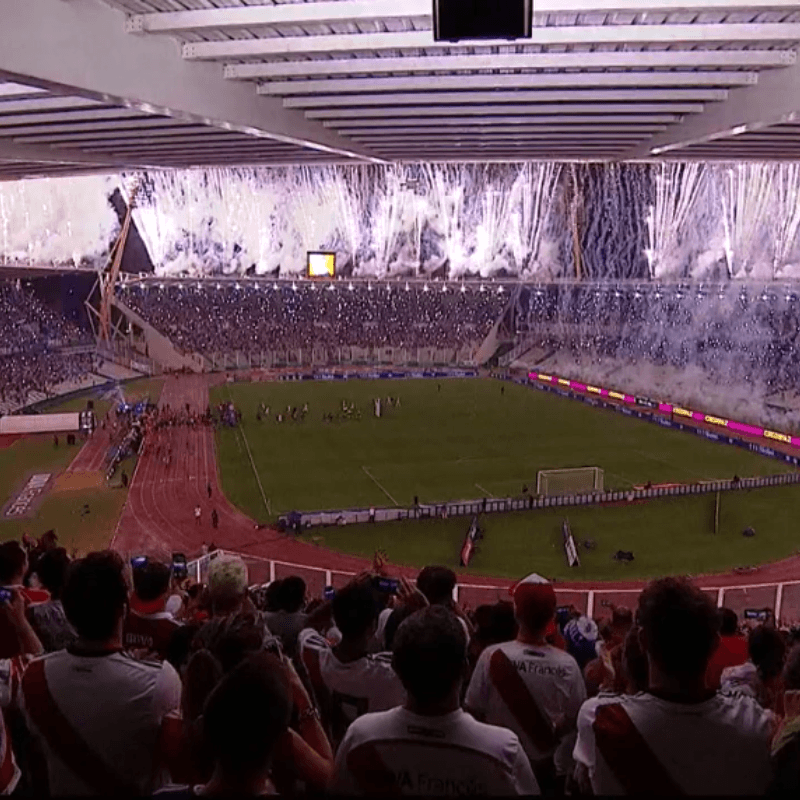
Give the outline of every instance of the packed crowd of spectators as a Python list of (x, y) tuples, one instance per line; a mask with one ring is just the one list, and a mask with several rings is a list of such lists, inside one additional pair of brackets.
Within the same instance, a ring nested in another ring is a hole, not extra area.
[(588, 283), (526, 288), (520, 293), (513, 322), (520, 336), (538, 336), (543, 348), (555, 350), (566, 349), (577, 355), (591, 353), (628, 364), (643, 360), (683, 368), (695, 366), (726, 383), (759, 384), (774, 392), (796, 387), (800, 378), (800, 297), (779, 287), (743, 287), (732, 284), (725, 288), (688, 286), (602, 286)]
[(611, 618), (598, 623), (573, 608), (558, 608), (552, 584), (533, 574), (513, 586), (508, 599), (467, 612), (452, 600), (456, 575), (447, 567), (425, 567), (413, 583), (382, 578), (383, 561), (323, 598), (310, 598), (302, 578), (290, 577), (250, 589), (246, 565), (237, 557), (220, 553), (209, 565), (207, 584), (192, 584), (181, 570), (148, 558), (129, 565), (114, 551), (95, 552), (73, 561), (52, 535), (29, 552), (16, 541), (0, 545), (0, 791), (25, 796), (156, 794), (168, 798), (311, 792), (356, 795), (571, 795), (648, 793), (754, 795), (796, 793), (800, 787), (800, 644), (767, 622), (743, 634), (733, 611), (715, 608), (709, 596), (681, 577), (655, 579), (640, 594), (636, 610), (614, 607)]
[(132, 284), (120, 291), (120, 299), (185, 351), (209, 355), (221, 352), (253, 352), (318, 347), (329, 348), (348, 347), (458, 348), (481, 343), (508, 301), (508, 295), (494, 289), (481, 292), (476, 286), (462, 292), (450, 286), (443, 292), (440, 285), (398, 284), (340, 284), (334, 289), (306, 282), (274, 288), (269, 282), (218, 285), (211, 282), (185, 282), (163, 285), (149, 284), (144, 287)]
[(33, 292), (22, 287), (16, 282), (0, 282), (0, 402), (17, 406), (26, 404), (31, 390), (47, 394), (60, 383), (81, 378), (94, 368), (95, 360), (91, 354), (63, 355), (59, 352), (62, 347), (92, 344), (94, 339), (89, 333), (55, 312), (39, 300)]

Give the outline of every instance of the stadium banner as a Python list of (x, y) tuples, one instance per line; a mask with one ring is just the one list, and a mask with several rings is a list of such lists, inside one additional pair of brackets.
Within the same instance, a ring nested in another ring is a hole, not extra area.
[(580, 566), (580, 561), (575, 543), (568, 520), (565, 519), (562, 524), (562, 529), (563, 543), (568, 566), (572, 567), (576, 566)]
[[(532, 371), (528, 373), (528, 385), (566, 398), (578, 400), (586, 404), (611, 410), (658, 424), (664, 427), (692, 433), (710, 440), (743, 447), (764, 456), (797, 465), (800, 461), (797, 456), (780, 452), (766, 446), (702, 429), (693, 425), (686, 425), (675, 419), (675, 415), (700, 422), (717, 425), (748, 436), (755, 436), (800, 446), (800, 437), (795, 437), (745, 424), (663, 403), (656, 404), (660, 412), (671, 414), (671, 419), (639, 411), (591, 396), (588, 392), (624, 400), (628, 404), (637, 403), (640, 398), (583, 384), (576, 381), (566, 381), (572, 390), (563, 389), (564, 379)], [(654, 401), (647, 401), (644, 407), (651, 408)]]
[[(629, 503), (665, 496), (686, 496), (692, 494), (705, 494), (713, 492), (763, 488), (791, 484), (800, 484), (800, 473), (787, 473), (766, 477), (704, 482), (690, 485), (682, 484), (661, 486), (624, 492), (612, 491), (587, 495), (578, 495), (551, 497), (507, 498), (454, 501), (436, 505), (422, 505), (409, 508), (391, 507), (375, 509), (375, 520), (382, 521), (475, 515), (480, 513), (507, 512), (516, 510), (548, 508), (558, 506), (595, 505)], [(341, 509), (334, 510), (307, 512), (295, 512), (303, 527), (323, 525), (341, 525), (366, 522), (370, 519), (370, 509)], [(800, 463), (800, 459), (790, 456), (785, 460), (796, 465)], [(286, 524), (290, 515), (282, 515), (279, 519)], [(479, 529), (476, 538), (481, 538)]]
[(73, 413), (51, 414), (11, 415), (0, 417), (0, 434), (14, 434), (21, 435), (26, 434), (72, 432), (78, 432), (80, 428), (80, 412)]

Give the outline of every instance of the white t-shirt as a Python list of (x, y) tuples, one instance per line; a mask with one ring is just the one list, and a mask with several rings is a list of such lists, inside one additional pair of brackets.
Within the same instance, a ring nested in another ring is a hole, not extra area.
[(507, 727), (518, 735), (529, 758), (533, 761), (539, 761), (554, 755), (557, 747), (542, 748), (536, 745), (525, 727), (529, 719), (523, 712), (521, 720), (516, 717), (524, 707), (515, 689), (495, 671), (492, 658), (495, 653), (504, 654), (515, 668), (528, 694), (553, 729), (558, 724), (561, 731), (568, 731), (574, 728), (579, 709), (586, 698), (586, 688), (581, 671), (573, 656), (551, 645), (535, 646), (512, 641), (487, 647), (479, 657), (465, 697), (466, 707), (482, 715), (486, 722)]
[[(138, 788), (140, 795), (150, 794), (154, 788), (154, 763), (162, 718), (180, 705), (181, 683), (178, 674), (168, 662), (140, 661), (122, 652), (105, 655), (74, 655), (65, 649), (44, 656), (45, 676), (50, 693), (62, 714), (91, 750), (122, 780)], [(45, 737), (41, 737), (48, 767), (50, 789), (53, 796), (97, 794), (95, 790), (88, 786), (50, 748)], [(31, 729), (39, 733), (31, 721)]]
[(344, 664), (337, 659), (327, 641), (315, 630), (306, 628), (298, 636), (298, 648), (315, 690), (321, 680), (324, 695), (330, 700), (332, 729), (334, 742), (340, 741), (350, 723), (365, 713), (387, 710), (405, 703), (406, 694), (399, 678), (391, 666), (391, 653), (385, 653), (366, 656), (355, 661)]
[[(623, 781), (637, 779), (634, 785), (663, 789), (670, 780), (681, 793), (696, 795), (763, 795), (770, 779), (769, 745), (775, 716), (761, 707), (754, 699), (738, 694), (717, 693), (710, 699), (694, 705), (667, 701), (650, 694), (622, 695), (603, 694), (586, 702), (581, 709), (578, 719), (578, 735), (574, 753), (575, 761), (587, 768), (594, 794), (627, 794)], [(604, 744), (598, 744), (598, 709), (610, 706), (600, 727)], [(622, 762), (616, 773), (607, 761), (621, 755)], [(648, 752), (641, 753), (636, 741), (644, 742)], [(628, 717), (633, 726), (633, 731), (626, 723)], [(620, 715), (621, 708), (628, 716)]]
[(540, 794), (539, 787), (517, 736), (509, 730), (479, 722), (461, 709), (439, 717), (423, 717), (400, 707), (385, 712), (364, 715), (351, 725), (337, 753), (332, 789), (335, 793), (361, 795), (377, 794), (389, 784), (404, 795), (468, 795), (499, 796)]

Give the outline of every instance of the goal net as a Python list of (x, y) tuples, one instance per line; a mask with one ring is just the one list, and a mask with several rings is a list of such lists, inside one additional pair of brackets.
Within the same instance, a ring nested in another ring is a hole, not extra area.
[(537, 477), (537, 494), (548, 496), (560, 496), (596, 492), (602, 492), (604, 488), (603, 470), (597, 467), (583, 467), (581, 468), (539, 470)]

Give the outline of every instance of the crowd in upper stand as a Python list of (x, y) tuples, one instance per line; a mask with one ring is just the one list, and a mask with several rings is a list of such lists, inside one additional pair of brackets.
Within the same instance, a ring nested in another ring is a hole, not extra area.
[(47, 393), (57, 384), (82, 377), (94, 367), (94, 358), (90, 355), (72, 355), (65, 357), (58, 353), (58, 349), (66, 346), (93, 343), (93, 336), (44, 304), (30, 291), (13, 282), (0, 282), (0, 401), (16, 406), (25, 404), (31, 391)]
[(515, 321), (520, 334), (532, 332), (546, 349), (569, 349), (573, 355), (592, 353), (629, 364), (641, 360), (680, 367), (696, 366), (728, 383), (760, 384), (774, 391), (794, 388), (800, 379), (800, 296), (781, 287), (742, 287), (733, 284), (726, 287), (669, 286), (619, 287), (588, 284), (566, 284), (562, 286), (523, 289), (518, 300)]
[(427, 347), (456, 349), (482, 341), (508, 301), (508, 294), (493, 287), (482, 292), (475, 286), (463, 292), (450, 286), (443, 292), (441, 285), (396, 284), (352, 285), (341, 283), (329, 291), (330, 284), (297, 283), (293, 287), (283, 284), (277, 290), (269, 283), (235, 285), (185, 282), (181, 284), (129, 286), (120, 291), (119, 298), (185, 351), (207, 354), (222, 352), (253, 352), (318, 347)]
[(182, 571), (151, 558), (132, 566), (111, 550), (72, 561), (51, 533), (48, 541), (0, 544), (0, 791), (30, 796), (151, 794), (168, 798), (313, 792), (355, 795), (570, 795), (647, 793), (753, 795), (798, 793), (800, 778), (800, 644), (768, 621), (743, 633), (734, 611), (715, 608), (708, 595), (683, 578), (657, 578), (642, 590), (635, 610), (613, 606), (610, 619), (594, 621), (574, 608), (559, 608), (552, 584), (536, 574), (511, 588), (509, 599), (468, 611), (453, 601), (454, 573), (446, 567), (425, 567), (413, 583), (401, 578), (393, 594), (381, 559), (326, 599), (309, 597), (305, 583), (296, 575), (249, 589), (247, 567), (239, 557), (219, 553), (209, 564), (207, 584), (193, 584)]

